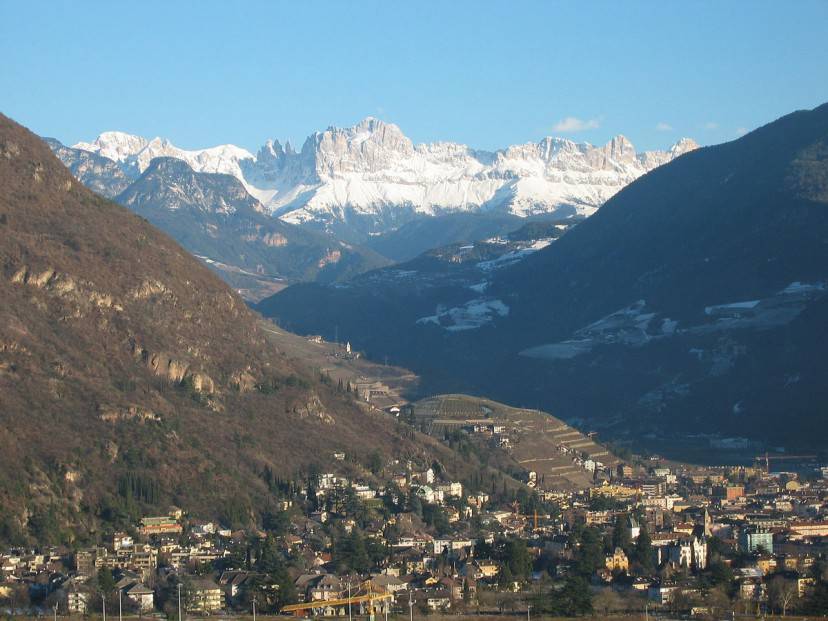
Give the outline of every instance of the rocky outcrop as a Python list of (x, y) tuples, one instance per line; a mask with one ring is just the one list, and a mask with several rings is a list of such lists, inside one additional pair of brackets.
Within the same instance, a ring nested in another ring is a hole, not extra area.
[(0, 157), (10, 160), (19, 156), (20, 154), (20, 146), (14, 141), (5, 141), (0, 141)]
[(171, 383), (181, 385), (186, 385), (198, 394), (212, 395), (217, 393), (217, 386), (213, 379), (202, 371), (194, 370), (190, 362), (163, 351), (151, 352), (143, 347), (134, 336), (130, 341), (130, 345), (133, 357), (144, 364), (155, 376), (165, 379)]
[(183, 361), (173, 358), (164, 352), (155, 353), (143, 352), (142, 356), (148, 367), (155, 375), (163, 377), (174, 383), (181, 383), (185, 378), (189, 369), (189, 364)]
[(124, 406), (107, 406), (100, 406), (100, 411), (99, 418), (104, 421), (109, 422), (115, 422), (125, 420), (135, 420), (142, 423), (150, 421), (160, 421), (161, 417), (153, 411), (136, 405)]
[(316, 393), (311, 393), (307, 399), (294, 407), (294, 411), (302, 418), (314, 418), (326, 424), (332, 425), (335, 424), (335, 420), (327, 411), (324, 405)]
[(335, 264), (341, 260), (342, 254), (340, 250), (332, 250), (319, 260), (318, 265), (321, 268), (331, 264)]
[(240, 392), (242, 393), (249, 392), (255, 389), (257, 382), (256, 378), (247, 370), (242, 371), (238, 371), (231, 376), (230, 385)]
[(271, 233), (265, 235), (261, 238), (261, 242), (266, 245), (272, 247), (277, 247), (286, 246), (288, 243), (288, 239), (284, 235), (277, 233)]
[(119, 312), (123, 312), (123, 307), (112, 294), (97, 290), (93, 282), (76, 279), (67, 274), (61, 273), (52, 268), (34, 270), (25, 264), (16, 270), (10, 279), (12, 283), (27, 285), (50, 293), (66, 301), (72, 302), (76, 307), (73, 316), (80, 317), (88, 310), (93, 307), (112, 310)]
[(137, 300), (145, 300), (155, 296), (164, 297), (174, 297), (171, 291), (160, 281), (149, 281), (145, 280), (131, 292), (131, 297)]
[(198, 372), (194, 373), (190, 373), (187, 377), (190, 379), (193, 388), (197, 393), (210, 395), (216, 393), (216, 387), (214, 381), (207, 375), (203, 373)]
[(79, 181), (101, 196), (112, 198), (124, 190), (136, 178), (137, 172), (110, 159), (88, 151), (66, 147), (56, 140), (49, 138), (44, 138), (46, 142), (57, 156)]
[(40, 288), (46, 286), (54, 277), (56, 273), (54, 269), (49, 268), (33, 275), (29, 267), (24, 265), (15, 272), (11, 279), (12, 283), (27, 284)]

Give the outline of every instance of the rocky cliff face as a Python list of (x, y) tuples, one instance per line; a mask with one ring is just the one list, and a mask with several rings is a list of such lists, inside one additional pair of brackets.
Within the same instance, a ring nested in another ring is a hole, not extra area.
[(96, 193), (107, 198), (113, 198), (128, 187), (137, 177), (137, 170), (124, 166), (117, 161), (88, 150), (68, 148), (55, 139), (47, 138), (45, 140), (54, 153), (70, 170), (79, 181)]
[(185, 151), (160, 138), (151, 141), (117, 132), (105, 132), (92, 143), (80, 143), (75, 147), (115, 160), (128, 168), (144, 171), (153, 157), (166, 156), (181, 158), (198, 172), (222, 172), (236, 176), (269, 211), (288, 222), (310, 226), (354, 240), (364, 239), (366, 235), (387, 232), (419, 216), (432, 216), (452, 212), (479, 212), (496, 211), (524, 216), (545, 214), (589, 216), (615, 193), (642, 174), (698, 146), (686, 138), (667, 150), (637, 153), (632, 144), (621, 135), (602, 147), (550, 137), (535, 143), (512, 146), (493, 153), (476, 151), (458, 143), (413, 144), (396, 125), (369, 118), (350, 128), (332, 128), (310, 135), (299, 152), (270, 140), (255, 156), (230, 144), (199, 151)]
[(169, 157), (155, 158), (141, 176), (114, 199), (171, 235), (189, 251), (204, 260), (247, 299), (256, 301), (284, 287), (287, 283), (308, 280), (331, 282), (386, 264), (386, 260), (372, 252), (298, 227), (270, 216), (260, 202), (250, 195), (239, 180), (229, 174), (196, 173), (185, 161)]
[(77, 143), (74, 147), (123, 164), (134, 171), (134, 177), (145, 170), (156, 157), (172, 157), (183, 160), (199, 172), (231, 174), (240, 178), (239, 162), (253, 158), (251, 153), (233, 145), (225, 145), (199, 150), (186, 150), (178, 148), (166, 139), (157, 137), (151, 140), (116, 131), (102, 133), (93, 143)]
[[(291, 282), (306, 280), (334, 281), (388, 263), (372, 251), (340, 242), (271, 217), (267, 210), (246, 191), (244, 184), (231, 174), (197, 172), (183, 159), (165, 156), (153, 158), (136, 179), (130, 176), (138, 172), (140, 161), (115, 162), (92, 152), (66, 147), (51, 138), (46, 143), (81, 182), (102, 195), (111, 197), (171, 235), (189, 251), (203, 260), (247, 299), (256, 301), (279, 290)], [(113, 146), (103, 139), (100, 151), (115, 155), (134, 146), (152, 147), (152, 143), (124, 139)], [(281, 145), (270, 145), (276, 151), (281, 151)]]
[(208, 214), (228, 216), (244, 212), (265, 212), (260, 203), (246, 192), (243, 186), (235, 177), (225, 174), (196, 173), (185, 161), (171, 157), (158, 157), (145, 169), (140, 182), (132, 185), (116, 197), (117, 202), (137, 212), (146, 205), (154, 205), (169, 211), (190, 210)]

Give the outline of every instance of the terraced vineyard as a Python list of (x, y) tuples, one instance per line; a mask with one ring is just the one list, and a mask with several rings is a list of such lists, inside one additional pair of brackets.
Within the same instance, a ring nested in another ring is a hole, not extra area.
[(417, 427), (437, 437), (446, 438), (459, 434), (466, 437), (480, 449), (486, 449), (499, 467), (509, 471), (522, 471), (526, 479), (531, 471), (536, 473), (537, 489), (550, 491), (589, 487), (593, 480), (593, 473), (584, 467), (587, 460), (598, 462), (609, 469), (620, 462), (608, 449), (569, 425), (545, 412), (511, 407), (491, 400), (464, 395), (439, 395), (413, 403), (413, 414)]

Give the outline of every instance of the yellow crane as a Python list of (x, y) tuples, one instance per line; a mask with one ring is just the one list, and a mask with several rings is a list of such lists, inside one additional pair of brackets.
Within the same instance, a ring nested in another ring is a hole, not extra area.
[(393, 600), (394, 596), (383, 589), (379, 589), (372, 584), (370, 579), (361, 584), (358, 590), (350, 596), (326, 600), (316, 600), (308, 602), (284, 606), (281, 610), (282, 613), (291, 613), (295, 616), (302, 617), (309, 615), (314, 616), (314, 610), (319, 610), (331, 607), (340, 607), (367, 604), (369, 620), (374, 621), (376, 604), (380, 602)]
[(787, 461), (796, 460), (811, 461), (817, 459), (817, 455), (794, 455), (782, 453), (780, 454), (772, 454), (767, 452), (763, 455), (759, 455), (754, 458), (757, 463), (765, 462), (765, 472), (770, 474), (770, 461)]
[(539, 517), (537, 509), (535, 508), (532, 514), (525, 514), (520, 512), (521, 507), (516, 499), (510, 506), (515, 516), (522, 516), (528, 519), (531, 519), (533, 523), (533, 527), (534, 531), (537, 531), (539, 526)]

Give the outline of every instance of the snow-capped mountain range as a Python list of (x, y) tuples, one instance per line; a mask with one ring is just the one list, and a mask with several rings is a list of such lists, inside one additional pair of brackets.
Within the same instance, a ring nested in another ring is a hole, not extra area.
[(198, 150), (183, 150), (162, 137), (150, 140), (121, 132), (106, 132), (90, 143), (82, 142), (73, 146), (119, 163), (129, 175), (136, 176), (145, 170), (153, 158), (165, 156), (185, 160), (195, 171), (232, 174), (274, 215), (286, 221), (355, 236), (385, 232), (421, 215), (430, 216), (453, 212), (497, 211), (523, 216), (544, 214), (589, 216), (620, 189), (652, 169), (698, 147), (694, 141), (684, 138), (667, 150), (637, 153), (630, 141), (619, 135), (602, 147), (553, 137), (492, 152), (477, 151), (463, 144), (444, 142), (416, 145), (395, 125), (369, 117), (349, 129), (329, 128), (308, 137), (300, 151), (270, 140), (255, 154), (231, 144)]

